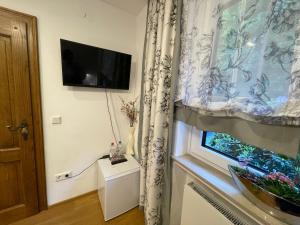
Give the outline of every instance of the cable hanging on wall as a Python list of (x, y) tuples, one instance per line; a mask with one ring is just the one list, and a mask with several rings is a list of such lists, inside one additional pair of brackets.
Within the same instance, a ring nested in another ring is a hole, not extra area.
[(105, 93), (106, 99), (107, 109), (109, 116), (111, 128), (115, 142), (116, 143), (118, 143), (117, 140), (115, 133), (114, 127), (113, 124), (112, 117), (109, 105), (108, 95), (107, 93), (107, 89), (105, 89)]

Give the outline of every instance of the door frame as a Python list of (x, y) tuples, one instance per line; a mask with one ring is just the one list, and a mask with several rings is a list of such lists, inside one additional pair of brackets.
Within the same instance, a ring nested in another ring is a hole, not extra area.
[(21, 21), (26, 23), (27, 28), (29, 67), (30, 81), (31, 103), (32, 107), (33, 125), (33, 134), (35, 157), (37, 182), (38, 198), (39, 211), (45, 210), (48, 208), (46, 186), (45, 165), (43, 133), (42, 108), (41, 101), (40, 75), (39, 64), (38, 44), (37, 23), (37, 18), (34, 16), (26, 14), (5, 8), (0, 6), (0, 14), (12, 19)]

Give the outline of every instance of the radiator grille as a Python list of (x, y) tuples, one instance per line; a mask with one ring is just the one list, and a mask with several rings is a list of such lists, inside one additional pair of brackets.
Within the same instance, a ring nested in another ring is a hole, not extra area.
[(248, 216), (243, 213), (238, 209), (226, 201), (220, 198), (216, 198), (216, 194), (211, 191), (209, 191), (198, 185), (193, 182), (187, 184), (217, 210), (235, 225), (259, 225), (259, 224)]

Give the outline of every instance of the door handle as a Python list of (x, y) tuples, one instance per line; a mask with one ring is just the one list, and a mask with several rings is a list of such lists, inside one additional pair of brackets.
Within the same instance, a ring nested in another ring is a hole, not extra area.
[(9, 131), (14, 132), (16, 132), (21, 131), (21, 135), (22, 135), (24, 140), (27, 140), (29, 135), (28, 123), (26, 121), (22, 121), (20, 125), (18, 127), (14, 127), (10, 125), (7, 125), (6, 127)]

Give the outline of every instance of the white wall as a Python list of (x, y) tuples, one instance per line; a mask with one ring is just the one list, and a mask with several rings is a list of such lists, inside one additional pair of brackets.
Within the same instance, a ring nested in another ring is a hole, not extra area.
[[(100, 89), (63, 87), (62, 82), (60, 51), (60, 38), (127, 53), (133, 54), (132, 77), (130, 91), (116, 91), (112, 92), (113, 105), (118, 126), (121, 139), (125, 141), (127, 137), (128, 123), (125, 117), (119, 113), (119, 96), (131, 100), (136, 94), (136, 86), (140, 87), (140, 72), (140, 53), (142, 44), (136, 41), (144, 41), (135, 33), (142, 31), (142, 25), (137, 30), (137, 17), (98, 0), (6, 0), (0, 0), (0, 6), (31, 14), (38, 18), (38, 27), (42, 98), (47, 183), (48, 205), (97, 189), (96, 165), (79, 177), (60, 182), (55, 182), (55, 174), (70, 170), (74, 173), (78, 172), (100, 156), (108, 152), (109, 143), (113, 140), (106, 107), (104, 91)], [(61, 115), (63, 123), (54, 127), (51, 123), (51, 116)], [(138, 20), (145, 20), (145, 13)]]
[(189, 177), (187, 173), (177, 166), (176, 164), (172, 163), (172, 192), (171, 199), (170, 220), (170, 224), (173, 225), (180, 225), (181, 223), (182, 204), (183, 202), (184, 187), (188, 182), (191, 178)]
[[(173, 161), (171, 166), (172, 170), (172, 188), (170, 216), (170, 224), (175, 225), (180, 225), (181, 223), (182, 204), (183, 200), (184, 187), (186, 183), (190, 180), (190, 178), (187, 173), (177, 166)], [(180, 121), (174, 121), (174, 126), (173, 135), (174, 133), (173, 143), (172, 156), (180, 156), (185, 154), (189, 148), (190, 144), (190, 136), (192, 127)]]
[[(139, 62), (137, 68), (137, 74), (141, 75), (142, 73), (142, 62), (144, 50), (144, 44), (146, 28), (147, 7), (147, 3), (145, 6), (136, 17), (136, 39), (137, 57)], [(135, 96), (139, 97), (138, 98), (138, 108), (139, 106), (141, 94), (141, 85), (137, 85), (137, 87), (135, 91)], [(137, 145), (138, 143), (137, 138), (138, 140), (138, 129), (136, 129), (135, 135), (136, 139), (135, 144), (135, 153), (137, 156), (139, 152), (137, 151), (138, 147)], [(138, 79), (136, 80), (137, 84), (141, 84), (141, 80), (142, 76), (138, 76)], [(140, 124), (135, 125), (138, 127), (139, 125)]]
[[(145, 5), (145, 6), (136, 17), (136, 41), (137, 55), (138, 59), (143, 59), (144, 42), (146, 29), (146, 23), (147, 9), (147, 5)], [(137, 71), (138, 74), (142, 74), (142, 62), (138, 64)], [(140, 95), (140, 88), (141, 86), (139, 85), (136, 90), (137, 95)], [(138, 77), (141, 78), (141, 76)], [(140, 84), (140, 79), (139, 82)]]

